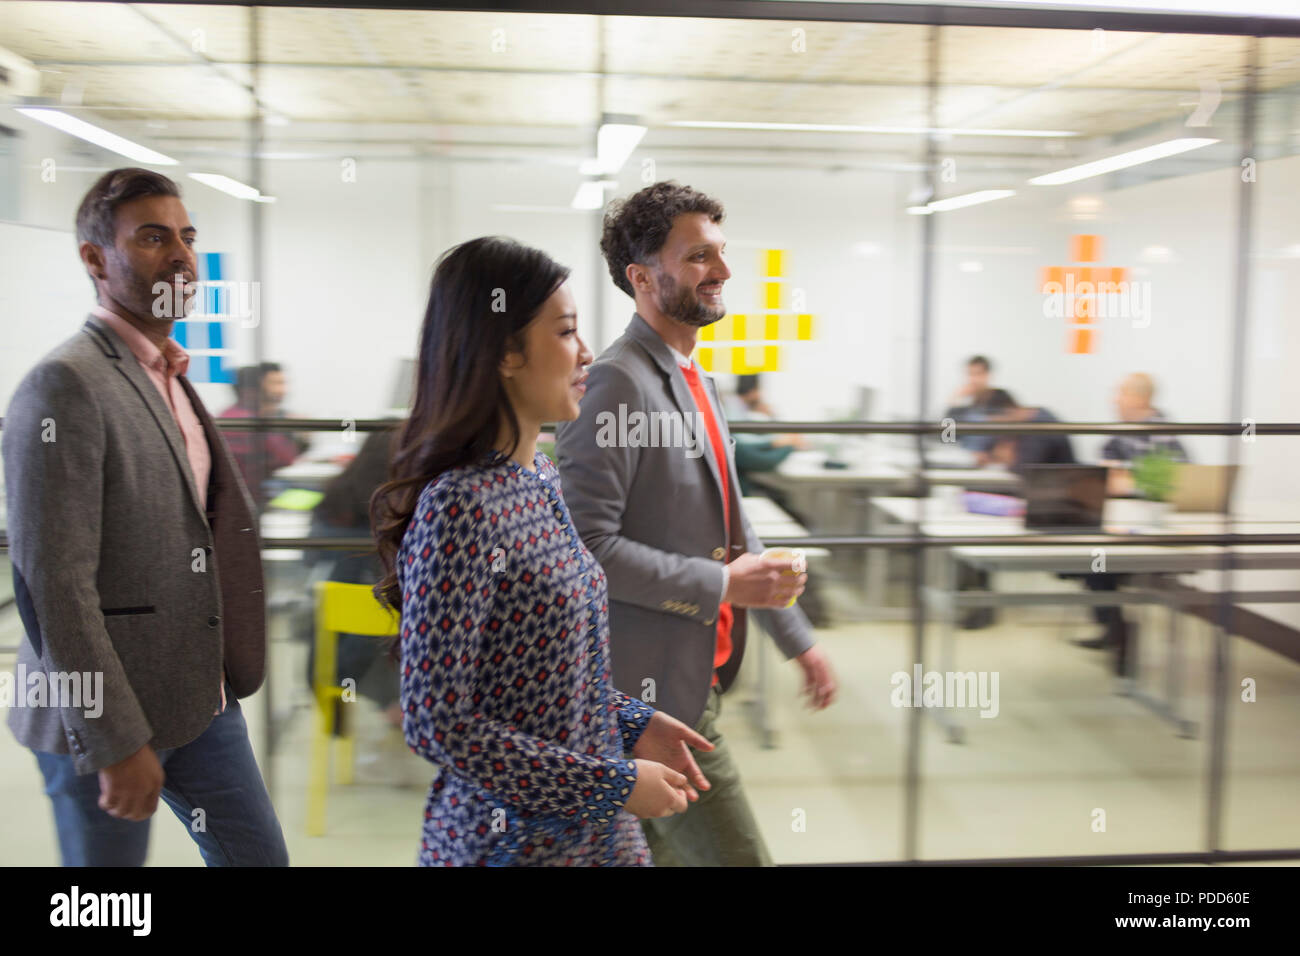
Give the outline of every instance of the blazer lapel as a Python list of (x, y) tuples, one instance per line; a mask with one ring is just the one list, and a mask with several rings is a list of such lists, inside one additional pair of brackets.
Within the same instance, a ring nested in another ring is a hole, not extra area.
[[(692, 392), (666, 343), (638, 314), (634, 314), (629, 330), (633, 337), (645, 348), (667, 379), (670, 393), (684, 421), (689, 423), (695, 440), (702, 443), (704, 458), (714, 481), (719, 503), (723, 503), (723, 487), (720, 469), (727, 467), (727, 462), (717, 463), (706, 426), (702, 422), (697, 435), (695, 429), (697, 406)], [(712, 411), (725, 447), (728, 433), (720, 416), (719, 402), (714, 401)], [(713, 392), (712, 380), (701, 373), (706, 395)], [(732, 481), (730, 498), (734, 501), (737, 491), (736, 484)], [(738, 526), (732, 519), (733, 537)]]
[(198, 495), (194, 478), (181, 432), (170, 410), (153, 382), (130, 350), (113, 331), (93, 317), (88, 318), (84, 329), (95, 338), (107, 357), (114, 360), (117, 369), (134, 388), (163, 434), (189, 491), (192, 502), (200, 514), (204, 514)]

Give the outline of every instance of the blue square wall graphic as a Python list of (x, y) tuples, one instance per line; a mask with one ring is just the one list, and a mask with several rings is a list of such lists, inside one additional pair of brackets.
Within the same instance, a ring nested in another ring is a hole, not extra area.
[(176, 321), (173, 328), (173, 337), (191, 356), (189, 375), (190, 381), (229, 384), (235, 383), (237, 365), (234, 350), (235, 338), (229, 306), (231, 298), (228, 290), (217, 284), (225, 279), (226, 253), (200, 253), (199, 260), (199, 277), (201, 284), (195, 309), (191, 317)]

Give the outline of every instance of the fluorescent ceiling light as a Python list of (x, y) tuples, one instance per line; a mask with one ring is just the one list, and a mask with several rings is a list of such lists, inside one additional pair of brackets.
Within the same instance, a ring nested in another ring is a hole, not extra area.
[(1209, 138), (1180, 138), (1112, 156), (1107, 158), (1064, 169), (1030, 179), (1032, 185), (1057, 185), (1073, 182), (1160, 159), (1217, 143), (1219, 139)]
[(1004, 198), (1015, 195), (1015, 190), (984, 190), (961, 195), (928, 203), (926, 208), (932, 211), (946, 211), (965, 207)]
[(913, 206), (905, 208), (907, 213), (913, 215), (930, 215), (934, 211), (926, 206)]
[(943, 128), (830, 124), (774, 123), (719, 121), (675, 121), (668, 124), (675, 127), (809, 132), (837, 132), (916, 135), (925, 134), (1045, 138), (1073, 137), (1079, 135), (1076, 131), (1060, 130), (990, 129)]
[(200, 173), (188, 173), (189, 177), (210, 187), (226, 193), (237, 198), (258, 201), (274, 201), (274, 197), (263, 197), (257, 189), (220, 174)]
[(603, 208), (605, 202), (604, 195), (604, 188), (608, 185), (613, 185), (613, 181), (607, 180), (589, 180), (580, 184), (571, 203), (573, 209), (596, 210)]
[(110, 132), (64, 112), (48, 108), (15, 107), (17, 112), (68, 134), (74, 136), (135, 161), (152, 165), (176, 165), (179, 161)]
[(602, 168), (601, 172), (607, 174), (619, 171), (645, 134), (647, 130), (645, 126), (626, 123), (603, 123), (599, 128), (597, 135), (597, 159)]

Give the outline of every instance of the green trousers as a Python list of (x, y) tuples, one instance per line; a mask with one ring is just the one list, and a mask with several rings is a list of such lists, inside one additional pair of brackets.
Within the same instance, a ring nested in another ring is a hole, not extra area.
[(728, 745), (717, 728), (722, 695), (715, 685), (710, 691), (707, 705), (694, 729), (716, 746), (712, 752), (693, 751), (693, 756), (711, 785), (685, 812), (665, 818), (641, 820), (655, 866), (772, 866), (772, 861), (745, 794)]

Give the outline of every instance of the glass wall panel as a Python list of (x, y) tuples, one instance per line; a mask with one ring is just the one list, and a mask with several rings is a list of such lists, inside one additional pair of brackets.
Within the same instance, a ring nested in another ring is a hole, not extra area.
[[(599, 247), (608, 203), (664, 179), (694, 186), (725, 205), (727, 316), (703, 332), (694, 357), (713, 377), (738, 442), (746, 510), (760, 538), (790, 542), (829, 536), (991, 537), (1023, 534), (1298, 531), (1290, 487), (1300, 437), (1256, 434), (1251, 425), (1294, 420), (1298, 340), (1286, 306), (1299, 294), (1300, 40), (1179, 33), (1178, 17), (1162, 32), (595, 15), (19, 1), (5, 4), (0, 51), (9, 74), (0, 99), (0, 397), (7, 406), (25, 371), (78, 328), (93, 301), (72, 229), (80, 197), (105, 170), (139, 163), (175, 178), (199, 235), (203, 307), (176, 326), (199, 397), (223, 423), (262, 515), (270, 645), (269, 682), (242, 706), (296, 864), (410, 864), (434, 767), (409, 752), (399, 728), (396, 671), (378, 639), (344, 639), (335, 678), (356, 694), (325, 710), (311, 690), (318, 582), (373, 583), (365, 505), (385, 471), (384, 431), (408, 414), (417, 344), (435, 262), (449, 247), (482, 235), (504, 235), (541, 248), (568, 267), (582, 335), (598, 355), (625, 331), (635, 306), (612, 282)], [(1134, 544), (865, 546), (833, 541), (808, 546), (811, 584), (800, 602), (840, 681), (837, 703), (814, 713), (801, 704), (801, 669), (755, 638), (720, 717), (763, 837), (777, 863), (1144, 854), (1295, 846), (1297, 661), (1296, 546), (1238, 551), (1227, 579), (1221, 550)], [(58, 850), (32, 755), (0, 733), (0, 841), (25, 863), (55, 862)], [(1151, 422), (1229, 423), (1231, 435), (979, 435), (980, 424)], [(323, 780), (312, 758), (326, 714), (356, 739), (352, 782), (329, 785), (324, 825), (309, 812)], [(0, 555), (0, 669), (22, 637), (4, 551)], [(134, 160), (66, 132), (68, 116), (163, 154)], [(156, 825), (150, 863), (199, 862), (182, 827)], [(879, 425), (877, 434), (745, 432), (746, 421)], [(1229, 615), (1228, 588), (1271, 592)], [(613, 158), (600, 137), (617, 125), (635, 133)]]

